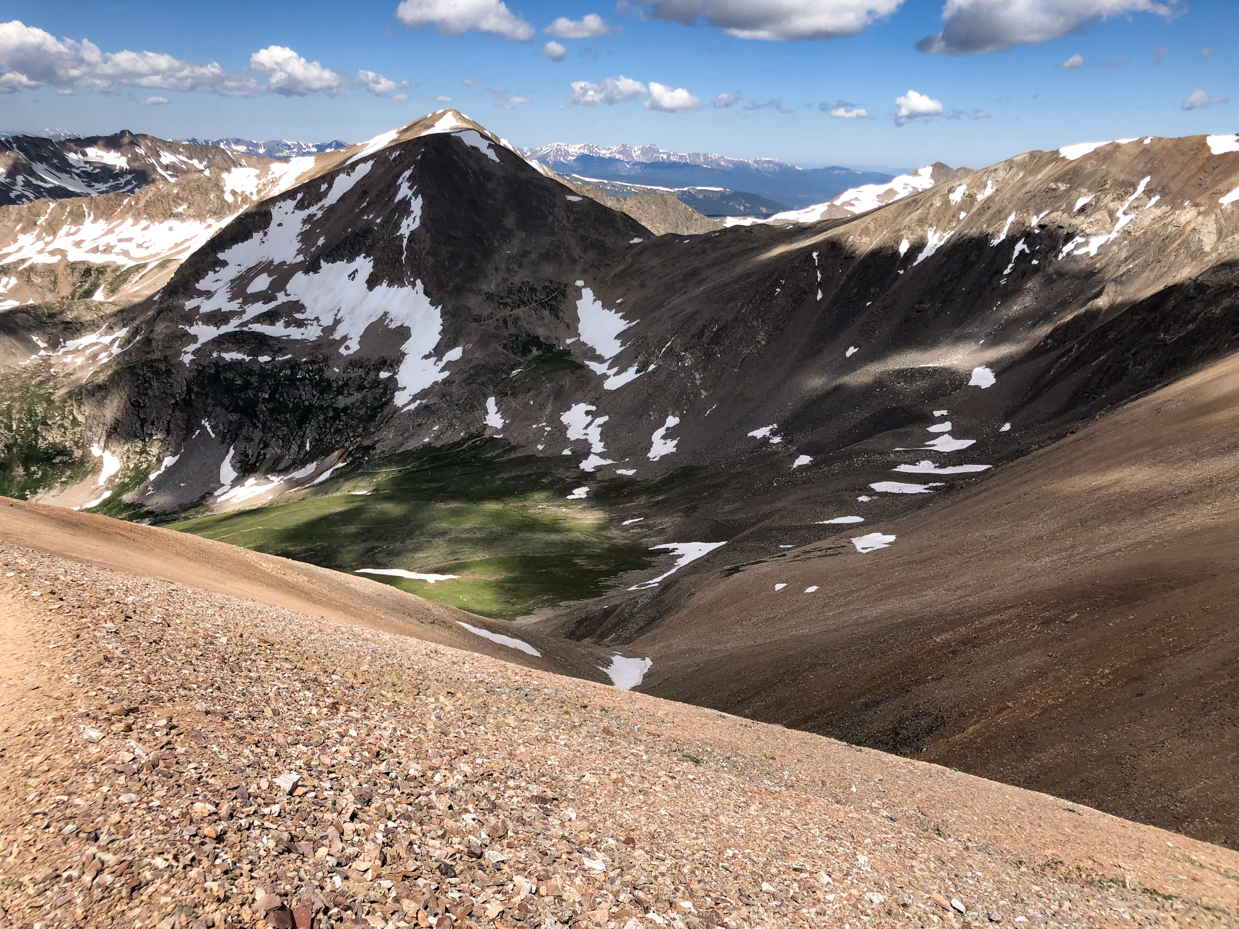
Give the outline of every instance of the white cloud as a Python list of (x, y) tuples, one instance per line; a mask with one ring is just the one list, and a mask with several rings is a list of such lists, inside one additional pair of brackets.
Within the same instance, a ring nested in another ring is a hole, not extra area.
[(530, 41), (535, 35), (534, 27), (521, 16), (516, 15), (500, 0), (402, 0), (396, 11), (397, 18), (406, 26), (423, 26), (434, 25), (439, 33), (459, 37), (472, 30), (495, 35), (522, 42)]
[(721, 93), (715, 97), (712, 103), (713, 108), (729, 108), (733, 106), (738, 102), (740, 98), (737, 94), (729, 93)]
[(390, 96), (394, 99), (407, 99), (407, 95), (396, 92), (403, 90), (409, 86), (409, 81), (395, 82), (378, 73), (366, 70), (358, 70), (357, 75), (357, 83), (370, 93), (377, 96)]
[(566, 17), (559, 17), (552, 22), (550, 26), (544, 29), (544, 33), (558, 38), (575, 39), (582, 39), (598, 37), (621, 31), (618, 27), (613, 27), (607, 24), (600, 15), (591, 13), (586, 15), (580, 21), (574, 21)]
[(832, 107), (827, 104), (821, 104), (819, 108), (828, 111), (831, 117), (838, 119), (869, 119), (869, 113), (865, 109), (843, 101), (841, 101)]
[(161, 96), (151, 96), (140, 100), (141, 105), (164, 105), (169, 103), (168, 99)]
[(1229, 98), (1224, 96), (1212, 96), (1202, 89), (1196, 89), (1183, 100), (1182, 107), (1185, 110), (1191, 110), (1208, 107), (1217, 104), (1224, 104), (1229, 102)]
[(1069, 70), (1081, 68), (1085, 64), (1085, 60), (1081, 54), (1077, 53), (1055, 66), (1059, 69)]
[(1111, 17), (1138, 12), (1157, 14), (1169, 20), (1184, 10), (1179, 0), (946, 0), (941, 16), (945, 26), (940, 34), (927, 37), (916, 44), (918, 49), (931, 54), (976, 54), (1006, 50), (1019, 43), (1034, 44), (1063, 37)]
[(691, 26), (703, 21), (739, 38), (775, 41), (836, 38), (857, 34), (875, 21), (888, 17), (900, 8), (904, 0), (635, 0), (644, 18), (672, 21)]
[(943, 114), (943, 104), (939, 101), (910, 89), (907, 94), (896, 98), (896, 109), (893, 114), (894, 119), (897, 125), (903, 125), (915, 121), (927, 121), (932, 118)]
[(585, 106), (611, 105), (632, 100), (648, 92), (646, 86), (640, 82), (621, 75), (617, 78), (608, 78), (600, 84), (585, 82), (571, 82), (572, 92), (568, 101), (574, 105)]
[[(395, 83), (372, 71), (359, 71), (355, 80), (324, 67), (318, 61), (308, 61), (289, 48), (274, 45), (251, 55), (250, 68), (238, 73), (227, 72), (215, 62), (203, 65), (186, 62), (169, 55), (146, 51), (104, 52), (91, 41), (58, 38), (38, 28), (15, 21), (0, 24), (0, 94), (49, 86), (68, 96), (75, 88), (113, 94), (122, 86), (183, 92), (204, 92), (227, 96), (255, 97), (270, 93), (292, 96), (315, 94), (335, 95), (356, 84), (373, 93), (406, 100), (405, 95), (392, 93), (408, 86), (408, 82)], [(149, 106), (168, 102), (164, 97), (150, 96), (141, 101)], [(255, 73), (267, 76), (265, 85), (256, 78)]]
[(334, 95), (344, 88), (348, 79), (343, 75), (325, 68), (317, 61), (308, 61), (288, 47), (272, 45), (251, 55), (251, 68), (268, 75), (268, 90), (284, 96), (306, 96), (312, 94)]
[(107, 54), (89, 40), (58, 39), (46, 31), (15, 21), (0, 24), (0, 94), (46, 86), (113, 92), (121, 85), (177, 91), (202, 91), (235, 96), (251, 96), (262, 92), (262, 87), (251, 76), (228, 73), (216, 63), (198, 65), (161, 53), (123, 51)]
[(555, 62), (563, 61), (566, 55), (566, 48), (560, 43), (553, 41), (548, 41), (543, 47), (540, 54)]
[(685, 112), (703, 108), (703, 102), (684, 88), (675, 88), (655, 82), (650, 82), (649, 87), (650, 98), (644, 104), (647, 109), (664, 112)]
[(453, 98), (449, 96), (445, 95), (440, 95), (436, 98), (437, 102), (448, 103), (453, 103)]

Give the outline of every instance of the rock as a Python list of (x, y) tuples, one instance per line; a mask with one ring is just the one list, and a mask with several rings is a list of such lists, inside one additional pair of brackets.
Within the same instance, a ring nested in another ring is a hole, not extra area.
[(883, 904), (885, 900), (884, 896), (880, 893), (876, 892), (868, 892), (864, 894), (864, 898), (870, 903), (875, 906)]
[(1002, 919), (1001, 915), (996, 912), (991, 911), (988, 915), (988, 920), (993, 923), (1001, 923)]
[(293, 917), (296, 929), (310, 929), (312, 924), (313, 912), (311, 907), (306, 905), (303, 905), (293, 908)]
[(96, 743), (102, 740), (105, 736), (104, 732), (94, 727), (88, 726), (81, 726), (82, 738), (91, 743)]
[(952, 909), (951, 903), (943, 896), (935, 892), (930, 894), (930, 900), (935, 904), (941, 908), (948, 911)]
[(963, 903), (956, 898), (952, 898), (950, 902), (952, 908), (962, 914), (966, 913), (966, 909)]
[(120, 803), (127, 804), (134, 804), (140, 801), (140, 797), (135, 793), (128, 793), (122, 794), (117, 798)]
[(278, 895), (270, 893), (262, 893), (256, 898), (255, 905), (258, 910), (265, 913), (276, 909), (282, 906), (283, 902)]
[(286, 794), (291, 794), (301, 780), (300, 775), (290, 772), (281, 775), (274, 779), (274, 783)]

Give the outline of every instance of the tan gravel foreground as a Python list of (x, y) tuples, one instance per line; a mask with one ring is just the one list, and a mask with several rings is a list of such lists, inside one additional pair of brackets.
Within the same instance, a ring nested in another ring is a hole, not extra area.
[(921, 925), (1237, 925), (1239, 854), (1033, 793), (827, 739), (534, 670), (385, 631), (361, 628), (0, 543), (0, 927), (361, 926), (604, 927), (626, 929)]

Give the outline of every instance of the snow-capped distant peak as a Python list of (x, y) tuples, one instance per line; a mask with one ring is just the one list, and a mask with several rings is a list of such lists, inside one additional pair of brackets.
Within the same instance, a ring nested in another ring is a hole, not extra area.
[(591, 144), (552, 143), (541, 147), (521, 150), (521, 154), (538, 161), (553, 165), (572, 163), (582, 157), (589, 157), (644, 164), (668, 163), (685, 164), (722, 169), (730, 169), (742, 166), (757, 169), (777, 167), (792, 167), (774, 159), (737, 159), (710, 153), (685, 153), (664, 151), (654, 144), (648, 144), (635, 147), (625, 144), (610, 147)]
[(283, 140), (256, 141), (237, 138), (224, 138), (211, 140), (187, 139), (186, 143), (215, 146), (230, 152), (246, 154), (282, 160), (333, 151), (347, 147), (347, 143), (339, 140), (317, 143)]

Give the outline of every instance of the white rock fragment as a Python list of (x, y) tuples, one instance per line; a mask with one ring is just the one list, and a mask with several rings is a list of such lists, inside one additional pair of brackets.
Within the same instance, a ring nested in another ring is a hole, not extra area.
[(300, 775), (292, 772), (287, 772), (275, 778), (274, 783), (286, 794), (291, 794), (301, 780)]

